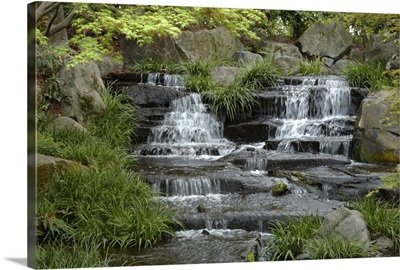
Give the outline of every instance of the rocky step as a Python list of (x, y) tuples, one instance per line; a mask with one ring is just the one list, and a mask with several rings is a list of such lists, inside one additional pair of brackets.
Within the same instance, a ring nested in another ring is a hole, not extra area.
[(278, 177), (284, 177), (293, 183), (302, 184), (316, 187), (320, 190), (322, 190), (328, 199), (341, 200), (347, 201), (356, 199), (364, 196), (370, 192), (382, 186), (383, 182), (380, 177), (386, 174), (395, 171), (393, 167), (365, 164), (353, 164), (310, 168), (298, 170), (287, 169), (285, 170), (278, 170), (274, 172), (274, 175)]
[[(258, 103), (258, 106), (254, 106), (252, 112), (253, 116), (261, 115), (265, 116), (269, 116), (272, 118), (281, 118), (285, 115), (286, 109), (284, 104), (287, 99), (287, 96), (284, 92), (282, 86), (277, 86), (279, 87), (269, 88), (256, 94), (255, 97)], [(362, 101), (366, 96), (369, 92), (368, 89), (360, 88), (350, 88), (351, 106), (349, 114), (354, 116), (356, 113)], [(311, 89), (315, 94), (319, 91), (325, 91), (326, 88), (319, 86), (311, 87)]]
[(181, 144), (165, 143), (167, 144), (145, 144), (136, 146), (134, 152), (136, 155), (147, 156), (185, 156), (189, 157), (210, 156), (215, 156), (215, 157), (224, 155), (230, 152), (234, 146), (232, 145), (228, 145), (205, 143)]
[(246, 195), (237, 194), (198, 196), (176, 197), (166, 198), (162, 199), (173, 209), (179, 211), (179, 214), (175, 217), (182, 222), (186, 229), (199, 229), (203, 228), (216, 229), (240, 229), (248, 231), (253, 231), (268, 232), (272, 225), (278, 220), (283, 220), (288, 217), (319, 215), (323, 216), (333, 209), (337, 209), (343, 206), (343, 203), (335, 200), (326, 200), (314, 194), (304, 194), (300, 196), (295, 194), (287, 194), (282, 196), (276, 197), (268, 193), (258, 193)]
[(254, 162), (256, 165), (258, 161), (266, 163), (266, 171), (271, 171), (284, 168), (288, 169), (293, 168), (297, 169), (302, 168), (307, 168), (332, 165), (343, 165), (351, 163), (350, 159), (344, 156), (339, 155), (303, 153), (297, 152), (294, 153), (277, 151), (272, 151), (261, 148), (253, 148), (249, 147), (249, 148), (235, 151), (219, 160), (220, 161), (229, 162), (244, 170), (249, 162)]
[(319, 153), (335, 155), (341, 155), (348, 156), (350, 143), (352, 138), (351, 136), (344, 136), (340, 137), (313, 138), (296, 139), (290, 140), (281, 140), (275, 139), (266, 141), (264, 148), (267, 150), (278, 150), (292, 152), (297, 152), (318, 154)]
[[(224, 127), (224, 136), (229, 140), (240, 143), (248, 143), (272, 140), (276, 138), (278, 129), (283, 126), (285, 120), (279, 119), (266, 119), (266, 116), (259, 119), (241, 123), (229, 124)], [(312, 119), (301, 121), (293, 121), (292, 126), (304, 126), (301, 130), (297, 130), (297, 132), (302, 132), (306, 135), (311, 130), (317, 130), (321, 137), (326, 136), (330, 137), (337, 136), (349, 136), (353, 134), (354, 130), (355, 117), (350, 117), (346, 118), (340, 117), (339, 118), (323, 119)], [(290, 128), (290, 120), (286, 120), (287, 128)]]
[(180, 230), (176, 232), (174, 237), (158, 243), (148, 248), (137, 250), (122, 250), (115, 251), (110, 249), (108, 253), (111, 258), (120, 258), (122, 253), (121, 261), (112, 260), (111, 263), (117, 265), (123, 265), (127, 261), (132, 262), (136, 265), (159, 265), (182, 264), (198, 264), (223, 263), (244, 262), (248, 261), (248, 254), (252, 252), (255, 256), (255, 260), (263, 260), (264, 253), (263, 248), (271, 236), (270, 234), (262, 233), (256, 231), (250, 232), (242, 230), (234, 230), (212, 229), (203, 228), (198, 230)]

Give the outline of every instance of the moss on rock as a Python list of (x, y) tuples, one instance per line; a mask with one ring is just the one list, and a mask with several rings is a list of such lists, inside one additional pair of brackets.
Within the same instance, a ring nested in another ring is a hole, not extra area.
[(272, 195), (275, 196), (281, 196), (285, 194), (288, 190), (288, 188), (286, 184), (282, 183), (275, 183), (272, 187)]

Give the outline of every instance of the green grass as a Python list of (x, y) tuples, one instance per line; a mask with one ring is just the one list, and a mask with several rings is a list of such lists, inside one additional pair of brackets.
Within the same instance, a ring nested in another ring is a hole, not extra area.
[(157, 72), (162, 73), (177, 74), (181, 74), (183, 71), (182, 63), (172, 60), (166, 61), (160, 58), (154, 57), (147, 57), (136, 63), (128, 69), (133, 72), (144, 73), (155, 73)]
[(400, 247), (400, 207), (398, 202), (386, 202), (376, 201), (372, 198), (364, 198), (358, 200), (354, 203), (351, 206), (362, 214), (366, 222), (372, 240), (375, 240), (381, 236), (385, 236), (390, 239), (394, 241), (394, 250), (399, 251)]
[(163, 233), (174, 234), (169, 225), (176, 225), (173, 217), (173, 213), (154, 198), (154, 192), (149, 185), (140, 180), (134, 173), (118, 168), (113, 169), (109, 168), (101, 170), (97, 168), (71, 171), (60, 171), (54, 174), (53, 178), (44, 189), (38, 192), (38, 210), (37, 215), (38, 233), (40, 241), (63, 239), (67, 241), (73, 240), (78, 243), (92, 243), (123, 247), (146, 247), (158, 241)]
[(380, 237), (384, 236), (390, 239), (394, 242), (394, 246), (392, 254), (383, 254), (372, 245), (368, 247), (347, 240), (332, 232), (321, 235), (320, 229), (322, 222), (322, 218), (315, 216), (301, 216), (297, 218), (289, 218), (283, 222), (277, 222), (271, 231), (273, 237), (269, 244), (267, 252), (272, 260), (294, 260), (299, 254), (305, 254), (308, 259), (360, 258), (383, 256), (399, 256), (400, 232), (400, 208), (398, 202), (384, 202), (376, 201), (371, 198), (363, 198), (349, 204), (351, 208), (359, 211), (364, 217), (371, 239), (372, 243)]
[(109, 258), (106, 256), (103, 257), (100, 252), (100, 247), (93, 245), (84, 245), (74, 244), (67, 246), (64, 244), (56, 241), (50, 244), (41, 245), (37, 246), (36, 251), (36, 268), (39, 269), (64, 268), (81, 268), (104, 267), (109, 267), (110, 263)]
[(348, 80), (350, 87), (356, 87), (367, 88), (373, 92), (377, 92), (383, 89), (384, 87), (392, 85), (392, 83), (385, 74), (385, 65), (379, 62), (370, 62), (368, 63), (359, 63), (355, 65), (349, 65), (344, 69), (343, 74)]
[(74, 170), (54, 170), (52, 177), (37, 193), (36, 221), (37, 225), (37, 263), (40, 268), (91, 267), (108, 265), (100, 254), (109, 247), (124, 248), (128, 247), (145, 248), (159, 241), (164, 234), (173, 234), (173, 227), (181, 226), (174, 218), (174, 213), (158, 200), (152, 188), (128, 168), (133, 160), (128, 148), (136, 123), (136, 118), (134, 109), (125, 96), (115, 96), (105, 93), (104, 98), (107, 108), (106, 113), (87, 125), (87, 133), (72, 128), (52, 130), (44, 126), (38, 133), (37, 152), (77, 161), (86, 167), (78, 167)]
[(300, 216), (297, 218), (288, 218), (285, 222), (280, 221), (276, 222), (274, 227), (271, 232), (274, 236), (273, 235), (273, 239), (268, 248), (268, 252), (272, 252), (271, 260), (294, 260), (297, 256), (303, 252), (303, 247), (308, 240), (313, 238), (316, 236), (317, 232), (321, 225), (321, 218), (317, 216), (312, 216), (308, 217), (304, 216)]
[(249, 88), (257, 91), (261, 89), (274, 86), (281, 75), (281, 72), (269, 61), (258, 61), (253, 63), (248, 64), (241, 69), (237, 75), (236, 82), (239, 86)]
[(234, 83), (226, 87), (216, 87), (210, 90), (205, 93), (206, 99), (210, 100), (212, 112), (216, 115), (223, 113), (221, 112), (226, 112), (228, 119), (232, 121), (246, 114), (251, 113), (253, 107), (256, 103), (253, 93), (253, 89), (245, 87), (239, 85)]
[(311, 75), (316, 75), (314, 76), (322, 75), (326, 75), (323, 71), (323, 64), (320, 59), (321, 58), (316, 58), (316, 59), (308, 61), (304, 61), (300, 62), (300, 66), (299, 68), (298, 75), (304, 76)]
[(350, 241), (345, 239), (339, 235), (332, 233), (330, 234), (309, 239), (304, 246), (304, 251), (307, 255), (309, 259), (330, 259), (353, 258), (357, 258), (376, 257), (380, 255), (380, 253), (376, 251), (372, 250), (366, 250), (364, 246), (358, 243)]

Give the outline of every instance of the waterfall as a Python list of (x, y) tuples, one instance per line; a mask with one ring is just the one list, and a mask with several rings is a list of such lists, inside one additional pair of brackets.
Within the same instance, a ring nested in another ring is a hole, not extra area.
[[(350, 88), (347, 82), (344, 78), (336, 76), (325, 76), (323, 77), (306, 77), (302, 79), (302, 83), (297, 85), (286, 85), (282, 87), (282, 91), (286, 97), (285, 99), (280, 99), (282, 109), (279, 115), (281, 119), (282, 123), (277, 129), (275, 135), (275, 139), (281, 141), (276, 150), (285, 151), (293, 151), (292, 143), (298, 141), (319, 141), (322, 139), (328, 140), (320, 144), (320, 151), (325, 153), (336, 154), (339, 147), (345, 147), (341, 154), (347, 154), (348, 144), (352, 137), (343, 135), (346, 125), (351, 118), (350, 114), (351, 102)], [(344, 142), (345, 143), (336, 143), (337, 140)]]
[(170, 180), (166, 180), (166, 196), (185, 196), (198, 195), (219, 194), (220, 192), (220, 182), (216, 180), (211, 180), (207, 178), (201, 177), (196, 178), (182, 178)]
[(148, 137), (147, 142), (149, 146), (156, 155), (200, 156), (206, 155), (211, 156), (218, 156), (227, 154), (233, 150), (233, 145), (227, 140), (223, 138), (223, 125), (208, 112), (206, 106), (202, 103), (200, 94), (193, 93), (172, 101), (170, 105), (171, 111), (165, 115), (164, 124), (152, 128)]

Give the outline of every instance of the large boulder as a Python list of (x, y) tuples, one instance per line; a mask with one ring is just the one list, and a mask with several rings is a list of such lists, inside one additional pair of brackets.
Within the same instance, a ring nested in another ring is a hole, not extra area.
[(301, 65), (301, 60), (300, 62), (297, 58), (289, 57), (280, 57), (276, 59), (274, 59), (273, 63), (278, 69), (282, 71), (285, 76), (291, 76), (295, 74), (299, 73)]
[(124, 60), (128, 66), (132, 66), (141, 61), (145, 59), (150, 58), (158, 59), (165, 62), (172, 61), (180, 62), (181, 60), (180, 56), (175, 45), (173, 38), (169, 37), (159, 37), (155, 36), (153, 39), (153, 43), (149, 44), (143, 45), (138, 44), (135, 40), (122, 39), (120, 43), (121, 50)]
[(333, 211), (324, 216), (323, 224), (320, 231), (322, 235), (324, 235), (332, 233), (336, 233), (346, 240), (358, 243), (362, 245), (366, 248), (368, 247), (370, 242), (369, 233), (364, 219), (360, 212), (356, 210), (350, 210), (347, 208), (342, 208), (338, 210)]
[(317, 22), (311, 25), (303, 34), (299, 39), (300, 48), (303, 53), (313, 57), (328, 57), (337, 60), (341, 58), (341, 56), (345, 54), (352, 44), (352, 37), (348, 30), (342, 22), (337, 21), (333, 21), (328, 23)]
[(200, 60), (214, 58), (230, 59), (234, 60), (237, 51), (243, 51), (244, 47), (237, 37), (232, 34), (224, 27), (219, 27), (212, 30), (203, 30), (195, 32), (189, 31), (183, 31), (179, 36), (175, 37), (175, 44), (180, 54), (182, 59), (195, 60)]
[(102, 60), (96, 61), (96, 63), (99, 69), (101, 78), (102, 77), (104, 77), (110, 74), (110, 73), (114, 73), (119, 71), (123, 69), (123, 64), (122, 62), (118, 62), (115, 60), (114, 60), (107, 56), (103, 56), (105, 57), (102, 57)]
[(141, 85), (135, 85), (129, 88), (125, 89), (124, 93), (128, 95), (132, 98), (132, 102), (136, 105), (142, 107), (148, 108), (157, 107), (169, 107), (171, 101), (182, 97), (188, 94), (169, 87), (156, 86), (150, 85)]
[(83, 169), (88, 168), (77, 162), (56, 157), (39, 154), (36, 155), (36, 175), (37, 186), (38, 190), (45, 188), (46, 184), (51, 180), (52, 176), (55, 171), (64, 170), (70, 170)]
[(368, 61), (374, 62), (372, 61), (381, 61), (386, 63), (387, 62), (394, 56), (399, 54), (399, 46), (393, 43), (384, 43), (378, 45), (372, 49), (366, 52), (365, 59), (368, 63)]
[(273, 59), (277, 59), (283, 57), (293, 58), (302, 61), (303, 57), (298, 47), (295, 46), (290, 44), (278, 42), (272, 40), (268, 40), (264, 42), (264, 46), (262, 50), (265, 54), (267, 58)]
[(335, 75), (342, 75), (344, 70), (349, 66), (352, 65), (356, 65), (357, 63), (351, 60), (345, 59), (341, 59), (335, 63), (331, 66), (331, 73)]
[(220, 67), (214, 67), (210, 72), (213, 79), (217, 84), (222, 86), (226, 86), (234, 82), (236, 75), (238, 71), (238, 68), (234, 67), (222, 66), (218, 66)]
[(86, 132), (87, 130), (86, 128), (79, 123), (69, 117), (59, 116), (49, 123), (50, 128), (57, 129), (74, 129), (78, 131)]
[(241, 64), (243, 65), (252, 63), (264, 61), (261, 55), (256, 53), (254, 53), (247, 51), (240, 51), (236, 53), (237, 59), (237, 61)]
[(358, 113), (355, 128), (355, 132), (352, 144), (352, 157), (357, 160), (371, 163), (396, 164), (400, 163), (400, 135), (399, 114), (390, 110), (389, 108), (395, 100), (391, 96), (394, 92), (381, 90), (380, 92), (370, 95), (362, 101), (360, 109)]
[(105, 91), (105, 87), (100, 74), (98, 66), (92, 61), (85, 63), (81, 63), (71, 68), (67, 68), (67, 63), (64, 64), (59, 74), (59, 84), (62, 102), (61, 101), (63, 115), (71, 118), (80, 123), (86, 122), (91, 117), (95, 115), (102, 115), (105, 110), (105, 104), (100, 95), (102, 91)]

